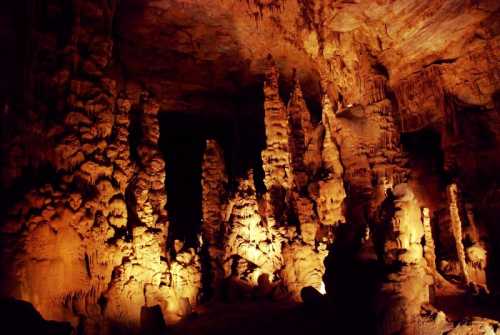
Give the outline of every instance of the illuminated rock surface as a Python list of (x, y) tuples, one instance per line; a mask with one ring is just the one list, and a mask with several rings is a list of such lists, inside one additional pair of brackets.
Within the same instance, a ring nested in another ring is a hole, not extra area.
[[(63, 334), (71, 324), (78, 334), (244, 333), (493, 334), (499, 330), (500, 257), (500, 3), (496, 1), (432, 1), (174, 0), (47, 1), (5, 2), (0, 13), (0, 36), (6, 40), (0, 58), (1, 162), (0, 280), (1, 306), (11, 306), (12, 298), (29, 302), (40, 315), (21, 303), (15, 318), (32, 318), (34, 334), (59, 327)], [(227, 326), (217, 323), (227, 315)]]

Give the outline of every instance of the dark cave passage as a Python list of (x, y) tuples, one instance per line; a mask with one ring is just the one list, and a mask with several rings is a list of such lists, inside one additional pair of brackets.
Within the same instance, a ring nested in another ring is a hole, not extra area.
[(207, 139), (215, 139), (222, 147), (230, 189), (234, 189), (238, 177), (245, 176), (249, 169), (253, 169), (257, 190), (263, 192), (263, 173), (260, 153), (265, 144), (265, 136), (263, 114), (263, 96), (261, 86), (250, 87), (234, 96), (226, 98), (237, 112), (231, 115), (223, 112), (211, 114), (205, 111), (191, 113), (170, 111), (159, 113), (160, 131), (159, 145), (163, 153), (166, 163), (166, 174), (167, 208), (170, 220), (169, 233), (169, 244), (177, 239), (185, 242), (187, 247), (192, 247), (198, 244), (198, 235), (202, 218), (201, 211), (201, 177), (203, 157)]
[(165, 113), (160, 116), (160, 125), (161, 129), (160, 146), (168, 163), (166, 167), (167, 206), (170, 224), (169, 229), (169, 243), (176, 239), (183, 241), (189, 246), (196, 246), (201, 219), (201, 167), (205, 138), (203, 126), (194, 116), (175, 113)]
[(444, 156), (442, 148), (441, 137), (440, 133), (436, 130), (430, 127), (414, 132), (401, 134), (401, 143), (404, 149), (408, 154), (413, 177), (416, 181), (413, 186), (416, 193), (418, 193), (423, 204), (432, 211), (436, 210), (435, 205), (443, 202), (442, 194), (446, 186), (450, 181), (450, 177), (444, 169)]

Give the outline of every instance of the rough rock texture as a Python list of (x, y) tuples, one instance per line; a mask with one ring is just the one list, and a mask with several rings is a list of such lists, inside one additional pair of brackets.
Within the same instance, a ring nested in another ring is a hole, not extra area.
[(459, 213), (458, 206), (458, 190), (456, 184), (449, 185), (447, 190), (448, 197), (452, 231), (455, 242), (458, 261), (463, 278), (466, 285), (470, 284), (470, 280), (466, 263), (466, 259), (465, 250), (463, 244), (462, 224)]
[(422, 210), (421, 215), (424, 232), (424, 243), (425, 241), (424, 250), (424, 257), (431, 272), (431, 273), (435, 279), (437, 275), (436, 258), (435, 246), (429, 214), (429, 209), (424, 207)]
[[(140, 159), (137, 169), (130, 157), (129, 133), (131, 102), (125, 97), (117, 97), (116, 81), (107, 76), (106, 68), (111, 58), (113, 42), (106, 22), (112, 19), (115, 4), (111, 3), (110, 11), (99, 18), (84, 10), (74, 17), (74, 25), (69, 44), (64, 50), (65, 60), (53, 77), (61, 87), (59, 91), (61, 124), (52, 124), (48, 135), (57, 134), (50, 161), (58, 173), (57, 181), (28, 192), (23, 200), (9, 214), (9, 223), (2, 228), (14, 242), (15, 249), (5, 251), (13, 254), (14, 271), (10, 272), (11, 292), (15, 297), (30, 301), (44, 317), (57, 320), (68, 320), (87, 334), (110, 333), (120, 328), (139, 329), (141, 308), (148, 305), (146, 295), (161, 290), (166, 319), (170, 321), (173, 315), (184, 315), (188, 310), (182, 310), (183, 298), (195, 305), (200, 279), (199, 262), (196, 255), (181, 252), (169, 265), (165, 260), (165, 244), (167, 227), (165, 206), (166, 198), (164, 183), (165, 164), (156, 147), (159, 135), (157, 116), (158, 106), (148, 99), (142, 107), (141, 124), (143, 128), (142, 142), (137, 149)], [(128, 192), (133, 193), (133, 202), (128, 201)], [(79, 51), (84, 49), (88, 51), (83, 58)], [(95, 22), (89, 23), (87, 15), (91, 15)], [(139, 220), (131, 220), (130, 213)]]
[(312, 287), (322, 294), (326, 293), (323, 281), (323, 276), (325, 272), (324, 260), (328, 253), (326, 249), (326, 244), (321, 244), (317, 249), (313, 248), (308, 244), (306, 244), (299, 240), (293, 240), (290, 244), (283, 247), (283, 252), (284, 266), (282, 273), (284, 283), (287, 289), (291, 294), (291, 298), (296, 301), (302, 301), (301, 292), (306, 287)]
[(286, 198), (289, 197), (289, 192), (293, 185), (293, 180), (291, 162), (291, 154), (289, 146), (290, 136), (289, 120), (285, 106), (280, 97), (278, 83), (279, 73), (271, 56), (267, 59), (269, 63), (264, 84), (264, 108), (265, 116), (264, 120), (266, 132), (266, 148), (261, 152), (264, 172), (264, 183), (266, 187), (269, 207), (267, 218), (268, 222), (272, 225), (276, 224), (281, 225), (287, 220), (286, 215)]
[(324, 175), (318, 183), (319, 193), (316, 199), (319, 217), (322, 224), (327, 225), (331, 225), (345, 222), (343, 207), (343, 202), (346, 196), (343, 180), (343, 174), (344, 170), (340, 160), (339, 150), (331, 134), (331, 126), (330, 122), (335, 122), (328, 119), (328, 114), (331, 110), (331, 105), (327, 96), (325, 96), (323, 104), (323, 115), (324, 135), (322, 147), (322, 157), (323, 167), (322, 172)]
[[(239, 173), (229, 169), (226, 180), (221, 150), (210, 141), (204, 158), (202, 246), (208, 248), (214, 287), (223, 277), (249, 288), (265, 291), (287, 289), (290, 298), (299, 302), (301, 289), (309, 285), (323, 293), (323, 261), (341, 223), (352, 233), (352, 250), (360, 232), (368, 232), (362, 239), (376, 250), (364, 250), (374, 259), (384, 260), (388, 274), (384, 282), (379, 308), (380, 333), (436, 334), (493, 333), (499, 326), (490, 320), (473, 319), (451, 325), (430, 305), (429, 286), (435, 281), (436, 301), (444, 288), (487, 298), (488, 291), (499, 292), (500, 260), (498, 213), (500, 209), (500, 25), (499, 1), (422, 1), (224, 0), (47, 1), (5, 2), (15, 12), (0, 11), (0, 36), (8, 38), (0, 58), (1, 155), (1, 191), (3, 196), (0, 230), (1, 292), (31, 302), (44, 318), (68, 321), (84, 334), (137, 332), (141, 326), (143, 309), (159, 307), (168, 325), (186, 317), (198, 302), (203, 269), (200, 248), (185, 248), (179, 240), (167, 246), (168, 218), (166, 208), (165, 163), (159, 143), (161, 113), (178, 112), (231, 123), (221, 123), (231, 161), (255, 169), (256, 175), (242, 177), (235, 192), (228, 186)], [(238, 129), (254, 135), (251, 149), (240, 153)], [(246, 155), (261, 156), (263, 174), (257, 160)], [(241, 123), (242, 114), (256, 122)], [(425, 140), (430, 133), (436, 141), (429, 145)], [(258, 111), (248, 107), (257, 100)]]
[(202, 204), (203, 216), (202, 233), (203, 243), (205, 244), (211, 259), (212, 284), (214, 288), (218, 286), (224, 275), (221, 258), (223, 251), (224, 230), (226, 219), (227, 193), (227, 186), (228, 180), (225, 171), (224, 155), (220, 146), (215, 140), (207, 140), (203, 159), (202, 170)]
[(289, 144), (291, 155), (291, 163), (295, 186), (299, 189), (303, 189), (308, 181), (308, 176), (305, 164), (304, 157), (307, 147), (310, 143), (313, 129), (310, 118), (311, 118), (309, 111), (304, 100), (299, 80), (296, 78), (294, 88), (287, 106), (287, 110), (289, 117), (289, 131), (290, 135), (289, 140)]
[(420, 216), (420, 210), (414, 195), (407, 184), (399, 184), (394, 188), (394, 192), (390, 191), (381, 206), (380, 214), (384, 227), (385, 235), (383, 260), (386, 266), (393, 269), (388, 276), (383, 284), (379, 299), (380, 299), (379, 326), (378, 333), (383, 334), (389, 334), (398, 332), (412, 334), (426, 334), (425, 322), (446, 324), (443, 312), (439, 312), (438, 320), (426, 320), (422, 311), (423, 307), (429, 303), (429, 286), (432, 282), (432, 277), (427, 273), (423, 253), (423, 248), (421, 243), (424, 231)]
[(233, 199), (230, 200), (231, 214), (225, 237), (225, 245), (224, 267), (226, 276), (233, 276), (238, 280), (245, 280), (256, 285), (261, 274), (267, 274), (271, 280), (282, 265), (281, 244), (281, 239), (278, 231), (276, 227), (271, 225), (266, 225), (259, 212), (259, 205), (257, 201), (252, 171), (250, 171), (247, 178), (242, 178), (239, 182), (238, 188)]

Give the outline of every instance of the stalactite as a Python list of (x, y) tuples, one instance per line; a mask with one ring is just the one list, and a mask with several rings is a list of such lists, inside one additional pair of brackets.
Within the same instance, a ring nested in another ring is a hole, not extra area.
[(362, 80), (363, 86), (361, 87), (362, 93), (361, 92), (362, 98), (362, 103), (365, 105), (369, 105), (381, 101), (386, 98), (386, 93), (385, 88), (386, 78), (380, 75), (369, 75)]
[(464, 278), (463, 278), (466, 285), (469, 285), (470, 280), (467, 268), (465, 251), (463, 243), (462, 228), (462, 224), (459, 213), (458, 200), (458, 188), (456, 184), (450, 184), (447, 188), (447, 196), (453, 234), (455, 241), (456, 250), (461, 271)]
[(400, 107), (398, 111), (401, 128), (402, 132), (407, 132), (419, 130), (433, 123), (441, 121), (442, 115), (438, 112), (442, 112), (444, 107), (444, 93), (441, 75), (442, 77), (440, 66), (429, 66), (421, 71), (403, 79), (395, 89), (396, 96)]
[(475, 220), (472, 204), (466, 202), (465, 206), (467, 219), (470, 232), (469, 236), (470, 240), (474, 243), (479, 241), (481, 239), (480, 238)]

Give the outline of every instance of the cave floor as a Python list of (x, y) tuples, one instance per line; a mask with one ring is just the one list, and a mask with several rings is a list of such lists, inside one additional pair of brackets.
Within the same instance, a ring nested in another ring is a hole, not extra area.
[(500, 302), (497, 296), (473, 296), (469, 295), (463, 290), (458, 289), (454, 291), (438, 292), (438, 293), (433, 304), (436, 308), (445, 312), (449, 321), (457, 321), (468, 317), (475, 316), (496, 320), (500, 320)]
[(252, 334), (304, 334), (310, 332), (317, 334), (323, 334), (332, 329), (324, 326), (328, 324), (327, 315), (314, 308), (307, 308), (303, 305), (291, 303), (281, 303), (269, 301), (255, 301), (237, 303), (215, 303), (204, 307), (193, 316), (171, 328), (168, 333), (176, 335), (187, 334), (195, 335)]
[[(324, 305), (318, 306), (307, 306), (302, 304), (265, 301), (245, 301), (243, 302), (223, 303), (219, 302), (199, 307), (192, 316), (176, 325), (169, 328), (168, 334), (179, 335), (212, 335), (239, 334), (243, 335), (284, 334), (331, 334), (333, 328), (341, 334), (348, 332), (352, 334), (371, 334), (376, 331), (364, 324), (363, 316), (352, 313), (346, 318), (345, 313), (341, 320), (335, 317), (334, 309)], [(439, 309), (444, 311), (450, 321), (457, 321), (466, 317), (479, 316), (496, 320), (500, 320), (500, 305), (495, 297), (470, 297), (461, 289), (448, 287), (444, 290), (439, 290), (436, 294), (434, 306)]]

